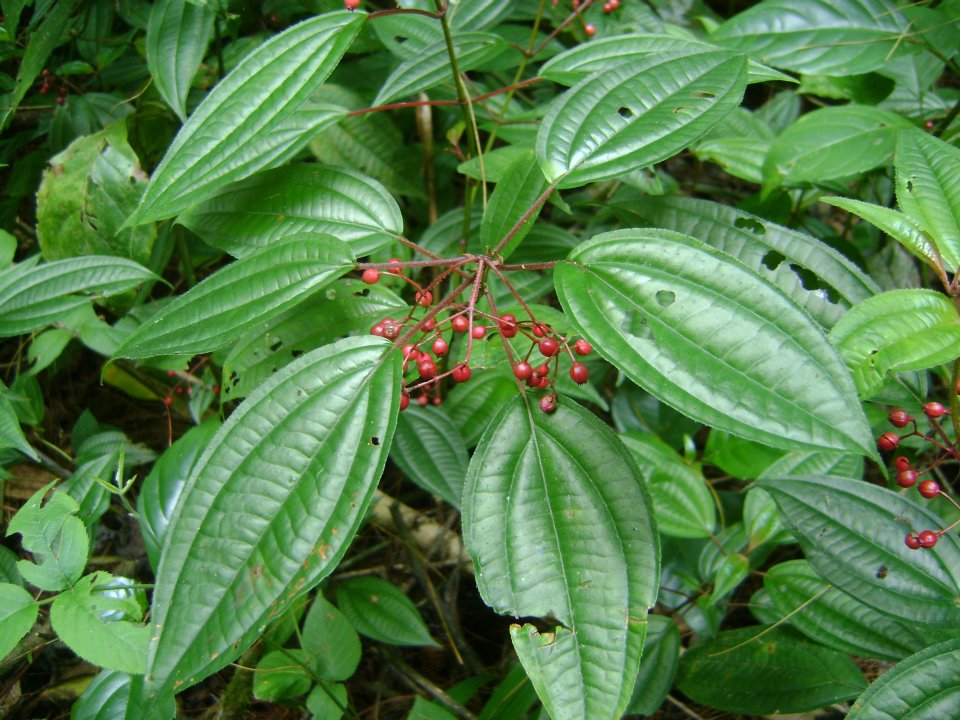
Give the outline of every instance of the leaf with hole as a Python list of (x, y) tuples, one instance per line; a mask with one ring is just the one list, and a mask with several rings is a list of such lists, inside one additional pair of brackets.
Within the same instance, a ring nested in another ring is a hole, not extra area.
[(811, 318), (779, 289), (731, 257), (689, 237), (664, 230), (626, 230), (601, 234), (582, 244), (554, 272), (559, 300), (572, 320), (603, 357), (652, 394), (694, 419), (743, 437), (784, 449), (833, 449), (876, 456), (874, 442), (846, 366)]
[[(478, 588), (486, 603), (502, 614), (555, 618), (557, 626), (549, 632), (540, 632), (531, 624), (511, 626), (510, 634), (518, 655), (550, 716), (556, 720), (576, 718), (619, 718), (630, 699), (644, 641), (647, 612), (658, 594), (659, 546), (649, 497), (639, 480), (636, 465), (616, 435), (593, 414), (564, 397), (553, 414), (544, 414), (524, 396), (507, 403), (485, 433), (469, 465), (463, 504), (464, 539), (475, 565)], [(602, 467), (602, 483), (596, 472)]]

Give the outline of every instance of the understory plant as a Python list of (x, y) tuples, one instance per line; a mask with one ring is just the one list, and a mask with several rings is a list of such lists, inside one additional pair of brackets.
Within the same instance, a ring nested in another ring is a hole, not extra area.
[[(960, 455), (960, 0), (763, 0), (757, 3), (641, 0), (154, 0), (2, 0), (0, 290), (3, 383), (0, 387), (0, 454), (7, 526), (0, 554), (0, 709), (28, 718), (70, 704), (72, 719), (276, 716), (593, 720), (796, 713), (834, 706), (855, 720), (954, 717), (960, 704), (960, 506), (954, 499)], [(48, 694), (73, 656), (88, 672), (71, 696)]]

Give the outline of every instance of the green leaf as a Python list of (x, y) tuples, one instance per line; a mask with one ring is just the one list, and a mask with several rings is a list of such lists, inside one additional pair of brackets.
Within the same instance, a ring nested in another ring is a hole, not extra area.
[(281, 617), (293, 600), (321, 580), (338, 564), (363, 520), (391, 445), (400, 394), (400, 361), (396, 354), (383, 358), (389, 345), (376, 337), (349, 338), (300, 357), (261, 386), (225, 422), (194, 467), (170, 523), (158, 572), (152, 607), (153, 633), (147, 671), (147, 693), (161, 697), (180, 687), (194, 683), (228, 664), (254, 642), (271, 619)]
[[(691, 55), (724, 49), (716, 45), (691, 37), (637, 33), (592, 39), (589, 43), (582, 43), (552, 58), (542, 66), (539, 76), (570, 87), (593, 73), (612, 69), (621, 64), (643, 59), (651, 55)], [(747, 82), (752, 83), (773, 80), (796, 82), (792, 77), (766, 67), (751, 58), (747, 65)]]
[(133, 674), (142, 674), (146, 667), (147, 646), (150, 636), (150, 627), (126, 620), (108, 621), (104, 616), (111, 613), (128, 611), (134, 604), (130, 598), (117, 598), (103, 589), (115, 585), (118, 578), (102, 570), (85, 576), (72, 587), (61, 593), (54, 599), (50, 612), (51, 623), (61, 640), (83, 659), (105, 668)]
[(879, 286), (852, 262), (836, 250), (812, 237), (734, 208), (705, 200), (675, 196), (671, 197), (641, 198), (631, 203), (626, 209), (630, 215), (638, 215), (646, 223), (692, 236), (732, 256), (779, 287), (825, 327), (831, 327), (849, 307), (870, 297), (880, 290)]
[(956, 669), (960, 660), (960, 640), (953, 639), (927, 648), (904, 660), (878, 678), (853, 704), (847, 718), (851, 720), (920, 720), (924, 718), (948, 717), (955, 712), (960, 700), (960, 686), (956, 681)]
[(561, 95), (552, 105), (538, 131), (536, 153), (547, 180), (564, 188), (577, 187), (594, 181), (613, 178), (666, 159), (682, 150), (707, 132), (711, 126), (740, 103), (746, 83), (746, 60), (741, 56), (719, 51), (687, 55), (656, 55), (617, 65), (589, 76)]
[(862, 218), (875, 226), (905, 247), (909, 252), (932, 268), (940, 268), (943, 263), (936, 247), (926, 236), (914, 220), (900, 212), (890, 208), (857, 200), (833, 196), (819, 198), (821, 202), (841, 208)]
[(30, 593), (18, 585), (6, 583), (0, 583), (0, 662), (4, 659), (17, 645), (33, 626), (39, 613), (39, 606)]
[(897, 114), (874, 107), (851, 105), (828, 107), (807, 113), (783, 132), (773, 143), (765, 159), (763, 168), (765, 189), (769, 190), (784, 184), (822, 183), (850, 177), (888, 164), (893, 155), (899, 129), (912, 127), (911, 123)]
[(768, 628), (753, 626), (719, 633), (714, 639), (697, 643), (682, 656), (676, 684), (684, 694), (697, 702), (719, 710), (754, 715), (804, 712), (854, 698), (865, 688), (866, 682), (856, 664), (846, 655), (812, 643), (788, 628)]
[[(547, 182), (532, 150), (526, 150), (508, 166), (503, 178), (499, 181), (489, 200), (480, 229), (480, 243), (485, 250), (496, 246), (530, 209), (535, 207), (535, 202), (547, 188)], [(542, 203), (528, 217), (511, 239), (499, 252), (504, 259), (509, 257), (532, 228), (541, 209)]]
[(896, 194), (901, 210), (935, 242), (948, 272), (953, 272), (960, 268), (960, 149), (917, 129), (899, 133), (894, 160), (896, 171)]
[(313, 687), (304, 704), (315, 720), (340, 720), (344, 714), (342, 708), (349, 707), (347, 688), (343, 684), (335, 683), (325, 686), (319, 683)]
[(195, 75), (203, 59), (213, 28), (216, 16), (211, 10), (184, 0), (160, 0), (153, 5), (146, 34), (146, 57), (148, 66), (156, 87), (164, 101), (175, 111), (182, 121), (186, 120), (187, 95)]
[(348, 278), (333, 281), (324, 290), (266, 323), (253, 328), (233, 346), (223, 363), (223, 397), (230, 400), (244, 397), (275, 372), (303, 353), (332, 342), (357, 331), (365, 331), (376, 322), (387, 316), (400, 316), (410, 308), (399, 296), (381, 284), (368, 286), (355, 279)]
[(399, 416), (397, 429), (390, 456), (407, 476), (423, 489), (438, 496), (455, 508), (460, 508), (463, 483), (467, 471), (468, 461), (465, 442), (444, 408), (428, 406), (423, 408), (411, 407)]
[(439, 646), (432, 638), (415, 605), (403, 592), (387, 581), (374, 577), (361, 577), (344, 581), (337, 586), (336, 598), (340, 610), (360, 634), (383, 643), (400, 646)]
[(256, 48), (221, 82), (206, 97), (177, 135), (151, 179), (139, 208), (127, 221), (128, 226), (171, 217), (218, 191), (224, 184), (245, 178), (275, 161), (275, 153), (289, 145), (289, 139), (279, 132), (335, 68), (364, 23), (365, 14), (343, 11), (328, 13), (292, 26)]
[(221, 424), (212, 419), (189, 430), (166, 450), (153, 466), (140, 487), (137, 499), (137, 510), (140, 520), (139, 524), (151, 565), (156, 570), (168, 526), (176, 505), (185, 487), (186, 482), (200, 456), (206, 449)]
[(794, 452), (784, 455), (778, 460), (769, 465), (762, 473), (761, 478), (776, 477), (788, 475), (828, 475), (858, 479), (863, 476), (864, 464), (862, 456), (858, 455), (816, 451), (814, 452)]
[(713, 498), (705, 480), (698, 469), (684, 462), (673, 449), (652, 435), (635, 432), (620, 435), (621, 440), (630, 452), (637, 464), (651, 497), (658, 530), (662, 533), (677, 537), (710, 537), (716, 529), (716, 510)]
[(143, 677), (111, 670), (101, 670), (71, 707), (71, 720), (170, 720), (176, 716), (176, 707), (174, 699), (170, 697), (161, 702), (147, 702), (143, 696)]
[(464, 495), (463, 521), (465, 541), (475, 565), (478, 588), (486, 603), (501, 614), (554, 618), (558, 624), (554, 631), (541, 633), (531, 624), (511, 626), (511, 637), (519, 657), (548, 713), (554, 720), (620, 718), (631, 696), (645, 636), (647, 610), (656, 600), (659, 571), (659, 540), (654, 526), (650, 499), (638, 479), (638, 469), (617, 436), (591, 413), (564, 397), (554, 414), (544, 414), (523, 396), (508, 403), (484, 434), (470, 464)]
[(718, 164), (726, 173), (759, 185), (763, 183), (763, 166), (765, 158), (773, 142), (768, 140), (749, 137), (715, 137), (701, 141), (692, 149), (696, 156), (702, 160)]
[[(144, 282), (157, 279), (152, 272), (132, 261), (121, 258), (102, 256), (89, 256), (54, 261), (38, 265), (34, 262), (26, 261), (0, 274), (0, 337), (17, 335), (33, 331), (62, 319), (67, 312), (90, 302), (91, 298), (104, 297), (130, 290)], [(90, 295), (77, 295), (73, 293), (90, 293)]]
[(703, 464), (715, 466), (727, 474), (742, 479), (752, 479), (759, 476), (767, 466), (786, 453), (782, 451), (714, 429), (708, 435), (701, 460)]
[(823, 579), (878, 611), (905, 620), (934, 625), (955, 625), (960, 619), (960, 607), (956, 602), (960, 588), (960, 543), (952, 532), (942, 536), (934, 549), (921, 552), (910, 550), (904, 545), (904, 536), (909, 531), (942, 527), (942, 520), (924, 507), (905, 496), (863, 481), (826, 476), (822, 477), (783, 477), (760, 481), (759, 485), (772, 495), (780, 508), (782, 518), (799, 539), (807, 560)]
[(626, 714), (653, 715), (663, 702), (672, 687), (679, 663), (681, 645), (679, 628), (670, 618), (660, 615), (649, 615), (648, 620), (648, 630), (643, 655), (631, 700), (626, 710)]
[(489, 424), (505, 404), (517, 394), (517, 385), (504, 374), (492, 369), (474, 373), (469, 383), (459, 384), (453, 388), (445, 400), (444, 405), (446, 411), (463, 438), (468, 447), (475, 446)]
[(318, 593), (307, 615), (300, 638), (302, 648), (310, 655), (309, 665), (313, 672), (325, 679), (333, 681), (343, 681), (351, 677), (358, 667), (362, 652), (361, 643), (357, 632), (343, 613)]
[(879, 294), (850, 309), (831, 330), (829, 337), (849, 367), (861, 397), (868, 398), (879, 392), (892, 376), (902, 372), (925, 369), (953, 360), (960, 355), (960, 318), (951, 300), (937, 291), (918, 289), (901, 289)]
[[(439, 40), (423, 49), (417, 56), (403, 62), (388, 76), (372, 103), (373, 107), (383, 105), (431, 88), (444, 82), (452, 82), (452, 78), (447, 46), (445, 40)], [(453, 44), (459, 70), (465, 72), (484, 64), (507, 49), (506, 41), (497, 34), (477, 32), (462, 32), (453, 35)]]
[(38, 460), (38, 455), (29, 443), (21, 430), (19, 421), (16, 411), (7, 396), (9, 391), (0, 383), (0, 449), (13, 448), (34, 460)]
[(509, 16), (514, 10), (514, 2), (510, 0), (454, 0), (450, 5), (449, 13), (451, 26), (454, 30), (464, 29), (477, 30), (485, 30), (497, 25)]
[(640, 386), (690, 417), (742, 437), (785, 449), (834, 449), (876, 455), (875, 445), (847, 369), (811, 318), (780, 290), (731, 257), (687, 236), (661, 230), (627, 230), (602, 234), (580, 245), (554, 273), (558, 296), (566, 312), (600, 353)]
[(908, 22), (896, 5), (888, 0), (805, 0), (801, 4), (790, 0), (765, 0), (730, 18), (708, 37), (718, 44), (755, 55), (769, 65), (805, 73), (841, 76), (865, 73), (881, 67), (892, 57), (910, 51), (903, 39), (908, 32)]
[[(776, 565), (768, 570), (763, 581), (777, 611), (783, 615), (792, 626), (814, 641), (842, 652), (862, 657), (892, 660), (899, 660), (923, 648), (925, 643), (919, 634), (894, 618), (872, 609), (854, 597), (836, 589), (819, 577), (806, 560), (793, 560)], [(886, 571), (877, 571), (878, 579)]]
[(477, 720), (521, 720), (528, 717), (529, 710), (537, 701), (536, 692), (521, 664), (516, 663), (494, 690), (485, 704)]
[(304, 233), (285, 237), (221, 269), (190, 290), (174, 299), (126, 339), (116, 351), (115, 357), (145, 358), (168, 354), (189, 356), (218, 349), (241, 337), (246, 331), (294, 306), (355, 266), (353, 255), (345, 244), (331, 236)]
[(312, 681), (307, 669), (308, 655), (303, 649), (283, 649), (269, 652), (260, 660), (254, 673), (253, 692), (257, 699), (275, 702), (281, 700), (293, 698), (306, 694), (311, 689)]
[(775, 502), (771, 496), (762, 488), (753, 486), (748, 489), (743, 508), (743, 523), (748, 535), (749, 545), (751, 549), (768, 542), (778, 544), (796, 541), (785, 529)]
[(211, 198), (177, 219), (210, 244), (240, 258), (285, 236), (300, 233), (323, 233), (332, 235), (347, 244), (357, 257), (371, 253), (402, 233), (403, 219), (396, 202), (381, 184), (356, 171), (339, 168), (300, 164), (259, 173), (248, 179), (226, 186)]
[(35, 563), (22, 559), (16, 564), (24, 579), (42, 590), (53, 591), (64, 590), (78, 581), (86, 564), (88, 552), (88, 536), (83, 524), (75, 514), (79, 508), (75, 500), (63, 492), (53, 492), (45, 504), (41, 504), (44, 497), (55, 483), (50, 483), (39, 490), (25, 503), (10, 521), (6, 534), (20, 533), (22, 547), (33, 554)]

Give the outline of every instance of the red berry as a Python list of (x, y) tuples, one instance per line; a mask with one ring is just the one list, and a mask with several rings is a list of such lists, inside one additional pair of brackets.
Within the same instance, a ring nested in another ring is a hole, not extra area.
[(420, 352), (417, 359), (417, 362), (433, 362), (433, 358), (428, 353), (424, 352)]
[(370, 329), (370, 334), (382, 337), (384, 328), (382, 323), (377, 323)]
[(930, 402), (923, 406), (924, 413), (931, 419), (937, 419), (948, 413), (948, 411), (940, 402)]
[(881, 435), (877, 442), (878, 449), (885, 452), (894, 450), (898, 447), (900, 439), (895, 433), (887, 432)]
[(532, 388), (536, 388), (540, 387), (540, 384), (544, 377), (539, 371), (534, 370), (531, 374), (527, 380), (527, 386)]
[(545, 362), (535, 370), (544, 376), (548, 376), (550, 371), (549, 364)]
[(356, 9), (360, 6), (362, 0), (344, 0), (344, 5), (346, 9), (352, 11)]
[(465, 333), (469, 327), (469, 322), (466, 316), (462, 315), (458, 315), (452, 319), (451, 324), (454, 331), (460, 333)]
[(917, 550), (921, 547), (918, 535), (911, 532), (906, 535), (905, 539), (905, 543), (907, 547), (913, 550)]
[(56, 99), (56, 103), (59, 105), (64, 105), (65, 103), (65, 97), (63, 96), (58, 96)]
[(899, 456), (894, 459), (894, 466), (898, 471), (902, 471), (909, 470), (911, 466), (909, 459), (903, 456)]
[(402, 392), (401, 394), (399, 406), (400, 411), (406, 410), (409, 405), (410, 401), (409, 395), (406, 392)]
[(585, 34), (589, 37), (593, 37), (596, 33), (596, 27), (592, 24), (587, 24), (584, 28)]
[(498, 322), (501, 335), (506, 338), (512, 338), (516, 336), (518, 331), (517, 327), (516, 318), (513, 314), (508, 313), (501, 316)]
[(417, 304), (423, 307), (429, 307), (432, 303), (433, 298), (431, 291), (421, 290), (416, 293), (415, 300)]
[(547, 326), (542, 323), (534, 323), (531, 329), (532, 333), (537, 337), (544, 337), (547, 333), (548, 329)]
[(580, 337), (574, 344), (573, 349), (577, 354), (582, 356), (589, 355), (592, 351), (592, 345), (586, 340)]
[(163, 398), (163, 404), (168, 407), (170, 407), (173, 403), (173, 397), (169, 395), (168, 395)]
[(906, 427), (913, 419), (907, 412), (901, 409), (895, 409), (890, 412), (888, 416), (889, 423), (898, 428)]
[(485, 336), (486, 332), (486, 327), (478, 325), (474, 325), (471, 332), (473, 339), (481, 339)]
[(460, 383), (467, 382), (470, 378), (472, 373), (470, 367), (464, 363), (455, 367), (451, 372), (451, 376), (456, 382)]
[(941, 492), (938, 483), (933, 480), (924, 480), (918, 484), (918, 491), (922, 497), (929, 499), (936, 497)]
[(559, 345), (557, 341), (551, 337), (546, 337), (539, 341), (539, 349), (542, 354), (547, 357), (552, 357), (556, 355), (559, 349)]
[[(389, 274), (398, 275), (402, 274), (402, 268), (392, 268), (388, 270)], [(391, 265), (400, 263), (402, 260), (395, 258), (391, 258), (386, 262)]]
[(448, 351), (449, 348), (448, 344), (442, 337), (438, 337), (434, 342), (432, 346), (433, 351), (435, 355), (440, 356), (445, 355)]
[(210, 391), (214, 394), (219, 394), (220, 390), (220, 386), (218, 385), (213, 385)]
[(443, 398), (439, 396), (436, 396), (432, 398), (432, 404), (436, 406), (440, 406), (443, 402)]
[(394, 321), (385, 321), (382, 326), (383, 337), (392, 340), (396, 339), (400, 334), (402, 327), (400, 324)]
[(380, 280), (381, 274), (379, 270), (371, 268), (368, 268), (363, 271), (361, 278), (364, 283), (370, 285), (376, 284)]
[(436, 364), (431, 360), (421, 360), (418, 364), (418, 372), (420, 377), (425, 380), (430, 380), (436, 376), (437, 368)]
[(57, 94), (61, 96), (66, 96), (69, 92), (68, 86), (62, 85), (57, 89)]
[(427, 320), (422, 323), (422, 327), (423, 331), (428, 332), (432, 332), (436, 327), (436, 321), (432, 318), (429, 320)]
[(589, 378), (589, 369), (584, 364), (578, 363), (574, 363), (570, 369), (570, 378), (577, 384), (585, 384)]
[(425, 395), (422, 395), (417, 398), (418, 403), (422, 406), (426, 406), (429, 402), (429, 398)]
[(530, 378), (533, 373), (533, 369), (531, 365), (524, 361), (520, 361), (514, 366), (513, 371), (514, 376), (519, 380), (526, 380)]
[(402, 356), (404, 360), (412, 360), (416, 358), (419, 353), (418, 349), (415, 345), (411, 344), (405, 344), (402, 349)]
[(545, 389), (549, 386), (550, 382), (549, 380), (549, 376), (541, 374), (537, 387), (541, 389)]
[(926, 530), (919, 533), (918, 538), (920, 546), (926, 549), (933, 548), (937, 543), (939, 535), (932, 530)]
[(551, 394), (543, 397), (540, 402), (540, 407), (543, 412), (548, 414), (552, 413), (556, 410), (557, 406), (556, 396)]
[(929, 130), (929, 129), (933, 129), (933, 128), (935, 124), (932, 120), (926, 120), (924, 124), (925, 128)]
[(51, 87), (48, 82), (44, 82), (39, 89), (39, 94), (44, 95), (48, 94), (51, 88)]
[(911, 487), (917, 482), (918, 472), (908, 469), (898, 473), (896, 477), (896, 482), (900, 487), (907, 488)]

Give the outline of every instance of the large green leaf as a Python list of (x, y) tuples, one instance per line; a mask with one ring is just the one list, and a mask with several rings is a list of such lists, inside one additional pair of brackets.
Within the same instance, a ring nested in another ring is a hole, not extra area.
[[(440, 40), (423, 49), (417, 56), (402, 63), (387, 77), (372, 104), (376, 106), (386, 104), (396, 100), (431, 88), (444, 82), (452, 82), (452, 77), (447, 46), (445, 40)], [(459, 70), (463, 72), (473, 69), (497, 56), (508, 47), (506, 41), (498, 35), (490, 33), (474, 32), (462, 32), (453, 36), (453, 43)]]
[(626, 230), (602, 234), (580, 245), (554, 272), (558, 295), (568, 315), (602, 355), (639, 385), (690, 417), (740, 436), (785, 449), (832, 449), (876, 455), (876, 449), (847, 368), (812, 319), (779, 289), (731, 257), (687, 236), (663, 230)]
[[(497, 245), (531, 208), (547, 187), (547, 183), (532, 150), (524, 150), (506, 169), (503, 177), (499, 180), (486, 208), (480, 230), (480, 243), (485, 252)], [(504, 258), (508, 258), (533, 227), (542, 206), (542, 203), (525, 221), (499, 253)]]
[(454, 507), (460, 508), (463, 483), (467, 471), (468, 461), (465, 442), (444, 408), (427, 406), (423, 408), (413, 407), (400, 415), (391, 455), (394, 461), (419, 487), (439, 496)]
[(9, 583), (0, 583), (0, 662), (4, 659), (17, 645), (33, 626), (39, 614), (39, 606), (30, 593), (21, 586)]
[(682, 150), (707, 132), (711, 126), (740, 103), (746, 83), (746, 61), (743, 56), (717, 51), (686, 55), (656, 55), (642, 57), (590, 75), (559, 97), (552, 105), (538, 131), (536, 153), (547, 180), (562, 187), (577, 187), (593, 181), (609, 179), (663, 160)]
[(730, 18), (711, 34), (710, 39), (721, 45), (757, 56), (767, 64), (804, 73), (843, 76), (865, 73), (880, 67), (896, 53), (907, 51), (910, 45), (903, 40), (910, 23), (891, 0), (765, 0)]
[(960, 542), (952, 532), (944, 535), (933, 549), (921, 552), (908, 549), (903, 541), (907, 532), (942, 527), (942, 520), (927, 509), (905, 496), (863, 481), (826, 476), (812, 477), (784, 477), (760, 481), (759, 485), (772, 495), (780, 508), (782, 518), (798, 538), (811, 565), (826, 581), (871, 607), (892, 616), (925, 624), (954, 625), (960, 620), (960, 608), (956, 601), (960, 586)]
[(93, 298), (110, 296), (131, 289), (144, 282), (157, 279), (153, 273), (135, 262), (121, 258), (104, 256), (89, 256), (54, 261), (37, 265), (35, 261), (26, 261), (0, 273), (0, 337), (11, 336), (29, 332), (62, 319), (69, 311), (86, 304)]
[(396, 202), (381, 184), (356, 171), (349, 169), (300, 164), (260, 173), (243, 181), (226, 186), (212, 197), (177, 219), (210, 244), (240, 258), (284, 236), (305, 232), (330, 234), (346, 242), (357, 257), (369, 254), (403, 232), (403, 219)]
[(145, 702), (142, 691), (143, 685), (143, 677), (112, 670), (101, 670), (71, 707), (71, 720), (170, 720), (176, 716), (176, 706), (173, 698), (168, 698), (166, 702), (156, 703)]
[(954, 639), (927, 648), (906, 659), (877, 679), (853, 704), (847, 720), (922, 720), (954, 716), (960, 703), (960, 685), (957, 681), (957, 668), (960, 663), (960, 640)]
[(639, 480), (637, 467), (614, 433), (591, 413), (563, 397), (555, 414), (544, 414), (523, 395), (506, 405), (485, 433), (470, 464), (463, 500), (464, 539), (475, 564), (478, 587), (484, 600), (497, 611), (509, 615), (552, 617), (560, 624), (551, 632), (539, 633), (533, 625), (511, 626), (513, 646), (553, 720), (619, 718), (631, 696), (645, 636), (647, 610), (656, 600), (659, 570), (659, 544), (648, 496)]
[(179, 132), (151, 179), (139, 208), (126, 222), (131, 225), (170, 217), (213, 194), (226, 183), (242, 179), (275, 161), (277, 152), (286, 151), (291, 140), (281, 131), (309, 97), (331, 73), (360, 30), (365, 18), (364, 14), (341, 11), (329, 13), (292, 26), (255, 49), (220, 83), (211, 91)]
[(145, 51), (148, 66), (158, 92), (182, 120), (186, 120), (187, 97), (193, 78), (200, 66), (213, 30), (216, 14), (210, 10), (185, 0), (160, 0), (153, 5), (147, 30)]
[(960, 149), (917, 129), (899, 133), (894, 160), (896, 171), (896, 193), (901, 210), (935, 241), (948, 272), (955, 272), (960, 266)]
[(626, 714), (653, 715), (664, 701), (672, 686), (678, 668), (681, 649), (680, 629), (673, 620), (663, 615), (650, 615), (644, 652), (633, 694)]
[(282, 238), (250, 255), (225, 267), (167, 305), (125, 340), (115, 353), (117, 357), (144, 358), (167, 354), (191, 355), (218, 349), (239, 338), (249, 329), (290, 308), (355, 266), (353, 255), (344, 243), (328, 235), (300, 234)]
[(712, 639), (697, 643), (681, 657), (677, 686), (691, 699), (719, 710), (752, 715), (765, 715), (773, 713), (798, 713), (826, 706), (856, 697), (867, 686), (863, 674), (849, 656), (813, 643), (789, 628), (768, 628), (753, 626), (722, 632)]
[(873, 397), (896, 373), (929, 368), (953, 360), (960, 355), (960, 318), (952, 301), (937, 291), (921, 289), (901, 289), (879, 294), (855, 306), (844, 315), (831, 331), (829, 337), (851, 370), (860, 395), (865, 398)]
[(514, 397), (517, 391), (516, 383), (504, 373), (493, 370), (485, 370), (474, 373), (469, 383), (459, 384), (452, 389), (445, 401), (444, 407), (468, 446), (475, 446), (488, 425), (499, 412), (505, 403)]
[(362, 522), (387, 458), (399, 406), (400, 363), (397, 353), (384, 357), (389, 344), (369, 336), (344, 340), (300, 357), (261, 386), (228, 419), (194, 467), (170, 523), (160, 563), (152, 608), (153, 632), (147, 670), (147, 693), (160, 696), (196, 682), (230, 662), (256, 639), (269, 620), (282, 616), (293, 599), (316, 584), (337, 565)]
[(866, 299), (880, 291), (880, 287), (844, 255), (814, 237), (782, 226), (735, 208), (706, 200), (676, 196), (641, 198), (624, 207), (624, 212), (638, 216), (646, 223), (692, 236), (734, 257), (778, 286), (825, 327), (831, 327), (849, 307)]
[(785, 617), (791, 625), (814, 641), (843, 652), (863, 657), (891, 660), (899, 660), (922, 648), (925, 644), (921, 635), (894, 618), (872, 609), (854, 597), (836, 589), (819, 577), (806, 560), (793, 560), (776, 565), (768, 570), (763, 581), (777, 611)]

